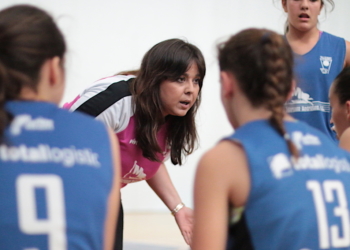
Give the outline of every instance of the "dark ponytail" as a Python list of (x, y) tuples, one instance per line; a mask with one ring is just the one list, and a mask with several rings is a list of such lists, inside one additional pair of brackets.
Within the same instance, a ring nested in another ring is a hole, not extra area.
[(5, 109), (5, 105), (6, 101), (18, 99), (23, 86), (28, 87), (36, 92), (41, 67), (46, 60), (56, 56), (63, 58), (66, 48), (65, 42), (62, 34), (49, 14), (42, 10), (33, 6), (27, 5), (18, 5), (1, 10), (0, 12), (0, 138), (2, 138), (4, 130), (11, 120), (11, 115)]
[(270, 123), (286, 141), (290, 152), (297, 159), (299, 155), (297, 148), (292, 142), (284, 127), (283, 119), (284, 113), (284, 104), (292, 87), (293, 73), (293, 55), (290, 46), (283, 36), (271, 31), (263, 29), (247, 29), (230, 38), (227, 42), (219, 45), (219, 60), (220, 70), (231, 72), (235, 75), (242, 90), (254, 107), (264, 107), (271, 111)]

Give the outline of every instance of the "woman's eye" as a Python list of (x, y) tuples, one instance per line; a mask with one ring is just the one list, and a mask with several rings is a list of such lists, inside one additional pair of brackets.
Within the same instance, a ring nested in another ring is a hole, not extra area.
[(202, 79), (196, 79), (193, 81), (197, 84), (200, 84), (201, 80)]
[(176, 81), (181, 83), (185, 81), (185, 78), (183, 77), (181, 77), (177, 79), (178, 80)]

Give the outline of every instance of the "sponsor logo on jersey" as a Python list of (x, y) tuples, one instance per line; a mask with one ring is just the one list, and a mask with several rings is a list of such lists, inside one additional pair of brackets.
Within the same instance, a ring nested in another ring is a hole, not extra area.
[(289, 101), (285, 104), (286, 110), (288, 113), (301, 112), (319, 111), (324, 112), (330, 112), (330, 106), (329, 102), (325, 102), (315, 101), (314, 101), (313, 97), (312, 99), (308, 93), (303, 92), (301, 88), (297, 87), (294, 91), (291, 100)]
[(51, 147), (45, 144), (40, 144), (37, 146), (27, 146), (23, 144), (22, 145), (16, 146), (0, 145), (0, 160), (4, 162), (18, 162), (33, 163), (37, 164), (42, 163), (56, 163), (61, 164), (65, 167), (72, 167), (77, 164), (82, 165), (87, 165), (93, 167), (100, 167), (100, 163), (98, 160), (99, 155), (91, 150), (87, 148), (83, 149), (78, 149), (73, 146), (67, 148)]
[(146, 178), (146, 174), (144, 173), (144, 169), (137, 164), (137, 161), (135, 161), (133, 166), (129, 172), (123, 176), (123, 178), (122, 182), (125, 183), (129, 183), (133, 182), (140, 181)]
[(22, 131), (22, 130), (33, 131), (50, 131), (54, 130), (54, 122), (53, 120), (40, 117), (33, 119), (30, 115), (26, 114), (22, 114), (24, 115), (19, 115), (15, 117), (10, 126), (10, 133), (15, 136), (21, 135)]
[(314, 146), (321, 145), (321, 142), (318, 137), (311, 134), (307, 134), (303, 135), (304, 134), (300, 131), (294, 131), (291, 136), (292, 140), (299, 150), (301, 150), (303, 146)]
[(334, 157), (330, 158), (320, 154), (317, 154), (313, 156), (307, 155), (303, 155), (293, 162), (286, 154), (280, 153), (273, 156), (269, 159), (270, 163), (269, 163), (271, 171), (273, 175), (276, 179), (280, 179), (293, 175), (294, 171), (313, 170), (315, 171), (320, 170), (330, 170), (336, 173), (350, 173), (350, 164), (346, 158), (342, 158)]
[(332, 57), (322, 56), (320, 56), (321, 67), (320, 69), (323, 75), (324, 74), (329, 74), (330, 72), (331, 67), (332, 63)]
[(293, 174), (292, 166), (290, 161), (286, 155), (282, 153), (276, 154), (278, 155), (273, 156), (270, 162), (270, 168), (273, 174), (276, 179), (280, 179), (291, 175)]

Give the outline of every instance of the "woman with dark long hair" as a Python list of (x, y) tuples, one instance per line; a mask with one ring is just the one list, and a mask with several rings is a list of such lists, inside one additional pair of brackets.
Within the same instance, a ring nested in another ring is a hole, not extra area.
[[(184, 238), (187, 243), (191, 245), (192, 219), (192, 210), (184, 205), (173, 185), (164, 164), (164, 160), (169, 156), (173, 164), (182, 164), (182, 157), (191, 154), (195, 148), (197, 139), (195, 116), (201, 100), (201, 90), (206, 68), (203, 56), (198, 47), (179, 39), (170, 39), (156, 44), (145, 54), (139, 70), (131, 72), (123, 72), (114, 76), (103, 78), (87, 88), (72, 102), (64, 106), (73, 111), (79, 111), (92, 115), (112, 128), (118, 137), (121, 146), (122, 168), (122, 186), (135, 182), (145, 180), (173, 214)], [(122, 249), (122, 232), (123, 224), (122, 213), (120, 213), (116, 239), (116, 249)]]

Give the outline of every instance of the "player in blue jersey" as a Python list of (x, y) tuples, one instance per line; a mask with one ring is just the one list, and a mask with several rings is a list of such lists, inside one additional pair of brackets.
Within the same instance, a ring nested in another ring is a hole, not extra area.
[(334, 7), (334, 0), (282, 0), (282, 5), (288, 16), (286, 28), (286, 37), (295, 55), (295, 72), (297, 84), (291, 99), (287, 102), (286, 106), (287, 112), (291, 114), (294, 118), (304, 121), (323, 132), (335, 141), (337, 141), (336, 136), (329, 122), (331, 115), (328, 93), (331, 83), (344, 67), (350, 65), (350, 43), (341, 38), (319, 30), (317, 26), (318, 22), (318, 17), (327, 2)]
[(202, 157), (197, 170), (195, 184), (195, 194), (193, 250), (251, 249), (262, 250), (350, 249), (350, 216), (349, 211), (350, 191), (350, 154), (336, 146), (325, 134), (303, 122), (295, 120), (284, 112), (284, 103), (292, 95), (293, 81), (293, 54), (287, 41), (280, 35), (268, 30), (260, 29), (248, 29), (240, 32), (218, 46), (221, 87), (221, 99), (230, 123), (236, 130), (234, 134), (222, 140)]
[(36, 7), (28, 5), (17, 5), (0, 11), (0, 182), (0, 250), (20, 249), (27, 250), (61, 250), (72, 249), (91, 250), (112, 249), (119, 202), (120, 175), (119, 170), (119, 147), (114, 134), (107, 129), (105, 125), (81, 114), (73, 114), (58, 107), (64, 91), (64, 56), (66, 48), (64, 38), (50, 15)]
[(334, 129), (339, 139), (339, 146), (349, 151), (350, 151), (350, 90), (349, 86), (350, 82), (350, 67), (348, 67), (343, 69), (341, 73), (336, 78), (331, 86), (329, 93), (329, 97), (332, 110), (332, 117), (331, 121), (334, 125)]

